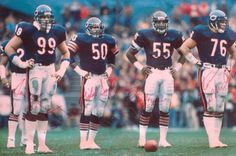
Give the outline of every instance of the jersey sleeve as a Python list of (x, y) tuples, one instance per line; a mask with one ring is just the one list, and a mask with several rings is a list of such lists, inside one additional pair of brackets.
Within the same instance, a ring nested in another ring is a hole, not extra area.
[(16, 25), (15, 31), (15, 35), (23, 40), (26, 40), (28, 36), (29, 38), (30, 34), (30, 33), (28, 24), (24, 22), (20, 22), (20, 23)]
[(177, 49), (183, 44), (184, 40), (184, 35), (183, 37), (182, 33), (178, 32), (180, 33), (178, 33), (173, 45), (175, 49)]
[(144, 48), (145, 42), (144, 37), (143, 36), (141, 32), (142, 31), (140, 31), (136, 33), (134, 37), (134, 39), (131, 44), (131, 46), (138, 50), (140, 50), (143, 46)]
[(112, 37), (110, 45), (109, 44), (110, 49), (107, 56), (107, 64), (115, 64), (115, 56), (119, 51), (116, 41), (113, 37)]
[(197, 28), (195, 27), (192, 31), (190, 35), (190, 38), (197, 42), (201, 40), (201, 35)]
[(64, 41), (66, 41), (66, 31), (64, 27), (60, 26), (58, 26), (58, 42), (59, 44), (63, 42)]

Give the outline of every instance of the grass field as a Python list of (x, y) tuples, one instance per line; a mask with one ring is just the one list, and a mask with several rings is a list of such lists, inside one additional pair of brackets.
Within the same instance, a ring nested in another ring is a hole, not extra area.
[[(136, 147), (138, 138), (138, 130), (114, 129), (104, 128), (99, 131), (96, 142), (103, 148), (100, 150), (91, 150), (81, 151), (79, 148), (79, 129), (70, 129), (58, 131), (48, 131), (47, 143), (49, 147), (55, 151), (53, 154), (46, 154), (52, 156), (117, 156), (143, 156), (147, 155), (168, 156), (236, 156), (236, 132), (228, 129), (223, 129), (221, 136), (223, 142), (228, 144), (230, 146), (227, 148), (213, 149), (209, 149), (207, 145), (207, 137), (204, 130), (202, 129), (198, 131), (180, 130), (173, 130), (171, 128), (168, 137), (169, 142), (175, 145), (171, 148), (166, 149), (160, 148), (157, 152), (149, 153), (145, 152), (144, 149), (138, 148)], [(17, 156), (24, 155), (24, 150), (20, 147), (16, 147), (15, 149), (8, 150), (6, 147), (7, 129), (0, 129), (0, 156)], [(157, 140), (159, 133), (158, 129), (150, 129), (147, 135), (148, 139), (153, 139)], [(17, 132), (17, 138), (16, 145), (18, 146), (20, 137), (19, 132)], [(42, 156), (44, 154), (34, 154)]]

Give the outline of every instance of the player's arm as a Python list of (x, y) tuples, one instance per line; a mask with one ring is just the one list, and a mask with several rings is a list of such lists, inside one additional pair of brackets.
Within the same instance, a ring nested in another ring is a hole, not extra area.
[(186, 59), (187, 60), (191, 63), (193, 64), (197, 64), (200, 65), (200, 61), (196, 58), (194, 57), (190, 51), (192, 49), (196, 46), (196, 43), (193, 39), (189, 38), (182, 44), (182, 45), (179, 49), (179, 50), (183, 55)]
[(58, 46), (58, 48), (62, 55), (62, 61), (60, 67), (60, 68), (56, 73), (57, 75), (56, 76), (57, 80), (60, 80), (64, 75), (70, 63), (70, 53), (67, 46), (65, 41), (61, 42)]
[(6, 67), (8, 60), (8, 56), (4, 55), (1, 56), (0, 67), (0, 72), (1, 82), (5, 87), (9, 88), (10, 84), (7, 78), (6, 77)]
[(230, 71), (233, 66), (234, 66), (236, 62), (235, 63), (236, 57), (236, 44), (235, 43), (230, 47), (229, 48), (230, 57), (228, 58), (227, 65), (227, 69)]
[(151, 72), (151, 67), (142, 65), (137, 59), (135, 55), (138, 53), (140, 48), (138, 47), (136, 47), (138, 46), (133, 44), (135, 44), (134, 41), (133, 42), (129, 48), (128, 49), (126, 53), (126, 55), (128, 59), (137, 69), (141, 71), (144, 76), (147, 77), (152, 71)]
[(5, 49), (5, 51), (9, 58), (12, 62), (13, 63), (17, 66), (24, 69), (25, 68), (29, 68), (27, 67), (31, 68), (33, 66), (34, 62), (34, 60), (32, 59), (26, 61), (22, 61), (20, 58), (20, 57), (17, 56), (16, 51), (20, 46), (23, 42), (21, 38), (16, 36), (17, 35), (13, 36), (6, 46)]

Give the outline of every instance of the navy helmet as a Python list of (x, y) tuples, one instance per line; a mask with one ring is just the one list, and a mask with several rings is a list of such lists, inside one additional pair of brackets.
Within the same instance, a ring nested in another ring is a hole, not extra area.
[(51, 8), (47, 5), (39, 5), (36, 9), (34, 13), (34, 20), (37, 21), (40, 26), (40, 29), (46, 31), (50, 30), (52, 26), (55, 22), (54, 16)]
[(155, 31), (160, 34), (162, 34), (166, 33), (166, 32), (168, 29), (168, 17), (166, 13), (162, 11), (157, 11), (153, 13), (152, 18), (152, 26)]
[(213, 10), (209, 15), (209, 23), (208, 23), (210, 28), (211, 28), (217, 32), (220, 33), (224, 33), (227, 23), (228, 19), (227, 21), (227, 17), (226, 15), (223, 11), (219, 10)]
[(95, 17), (92, 17), (88, 19), (85, 26), (86, 28), (86, 30), (87, 34), (88, 34), (94, 37), (101, 37), (103, 35), (104, 31), (104, 26), (102, 22), (99, 18)]

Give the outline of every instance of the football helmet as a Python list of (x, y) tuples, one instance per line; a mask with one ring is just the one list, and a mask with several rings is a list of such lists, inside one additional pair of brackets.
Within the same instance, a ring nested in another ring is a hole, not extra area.
[(224, 33), (227, 23), (228, 20), (227, 19), (226, 15), (223, 11), (219, 10), (213, 10), (209, 15), (209, 27), (216, 31), (216, 32), (220, 33)]
[(86, 30), (87, 34), (88, 34), (94, 37), (101, 37), (103, 35), (104, 31), (104, 26), (102, 22), (99, 18), (95, 17), (92, 17), (88, 19), (85, 26), (86, 28)]
[(39, 5), (36, 9), (34, 13), (34, 19), (40, 26), (40, 30), (47, 31), (49, 31), (50, 30), (52, 26), (55, 22), (54, 16), (51, 8), (47, 5)]
[(162, 11), (157, 11), (153, 13), (152, 18), (152, 26), (153, 28), (157, 33), (162, 34), (166, 33), (166, 32), (168, 28), (168, 17), (166, 13)]

